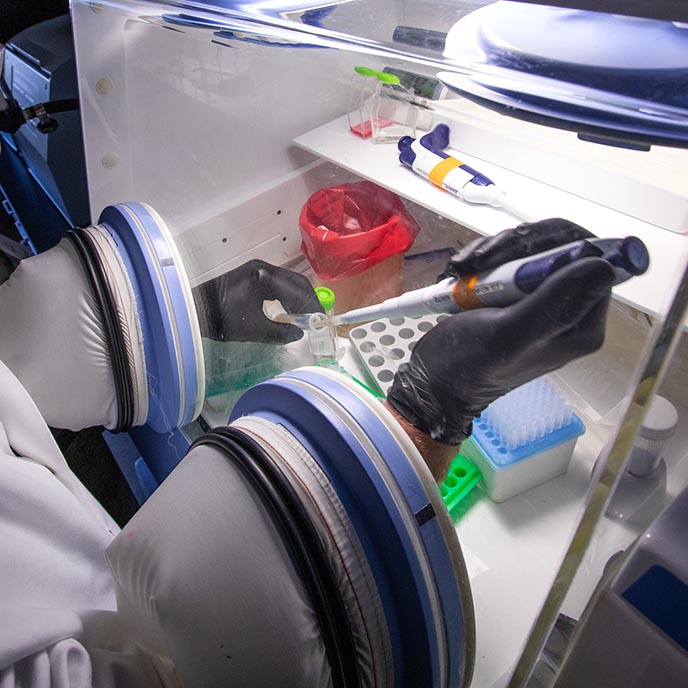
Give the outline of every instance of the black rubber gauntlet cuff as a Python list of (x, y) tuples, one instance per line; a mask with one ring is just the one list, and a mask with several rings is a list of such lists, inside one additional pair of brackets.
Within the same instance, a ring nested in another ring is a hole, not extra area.
[(216, 284), (212, 280), (193, 288), (192, 293), (196, 309), (201, 335), (202, 337), (214, 339), (220, 341), (224, 341), (223, 325), (218, 293)]
[(397, 372), (391, 389), (388, 394), (387, 400), (396, 411), (413, 425), (439, 443), (450, 445), (458, 445), (471, 435), (473, 417), (456, 414), (449, 414), (433, 393), (428, 380), (416, 367), (409, 365), (405, 370)]

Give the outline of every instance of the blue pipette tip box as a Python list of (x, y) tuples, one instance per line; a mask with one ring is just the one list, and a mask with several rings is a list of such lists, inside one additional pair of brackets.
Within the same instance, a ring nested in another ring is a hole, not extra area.
[(495, 411), (474, 420), (472, 436), (461, 444), (461, 452), (478, 466), (483, 476), (482, 483), (490, 498), (496, 502), (504, 501), (520, 493), (566, 472), (578, 437), (585, 433), (585, 425), (573, 411), (566, 411), (567, 401), (553, 384), (545, 380), (536, 380), (495, 402)]

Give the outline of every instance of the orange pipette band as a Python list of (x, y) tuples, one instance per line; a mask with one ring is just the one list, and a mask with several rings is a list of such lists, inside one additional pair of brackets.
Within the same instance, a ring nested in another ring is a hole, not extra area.
[(452, 295), (455, 303), (465, 310), (469, 310), (482, 307), (482, 302), (478, 300), (474, 293), (474, 289), (480, 276), (476, 274), (468, 278), (461, 278), (457, 280), (452, 290)]

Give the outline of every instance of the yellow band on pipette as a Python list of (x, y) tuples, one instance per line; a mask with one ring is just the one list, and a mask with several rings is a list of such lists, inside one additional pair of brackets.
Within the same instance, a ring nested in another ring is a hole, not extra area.
[(462, 162), (457, 159), (452, 157), (449, 157), (444, 159), (432, 168), (428, 177), (431, 182), (437, 186), (442, 187), (442, 183), (449, 172), (463, 164)]

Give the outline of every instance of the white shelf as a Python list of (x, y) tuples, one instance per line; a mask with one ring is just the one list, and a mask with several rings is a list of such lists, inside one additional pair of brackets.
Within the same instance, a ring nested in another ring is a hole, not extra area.
[[(498, 186), (519, 199), (520, 205), (531, 206), (536, 218), (564, 217), (577, 223), (601, 237), (636, 235), (646, 243), (651, 257), (651, 266), (647, 273), (615, 288), (614, 293), (616, 298), (651, 315), (663, 314), (677, 286), (688, 257), (688, 237), (671, 232), (506, 169), (458, 151), (453, 151), (454, 155), (491, 178)], [(363, 140), (350, 134), (346, 117), (342, 117), (294, 139), (296, 145), (318, 156), (382, 186), (419, 205), (429, 209), (482, 235), (492, 235), (521, 221), (507, 212), (487, 206), (466, 203), (427, 182), (399, 163), (397, 147), (392, 144), (374, 144), (369, 140)]]

